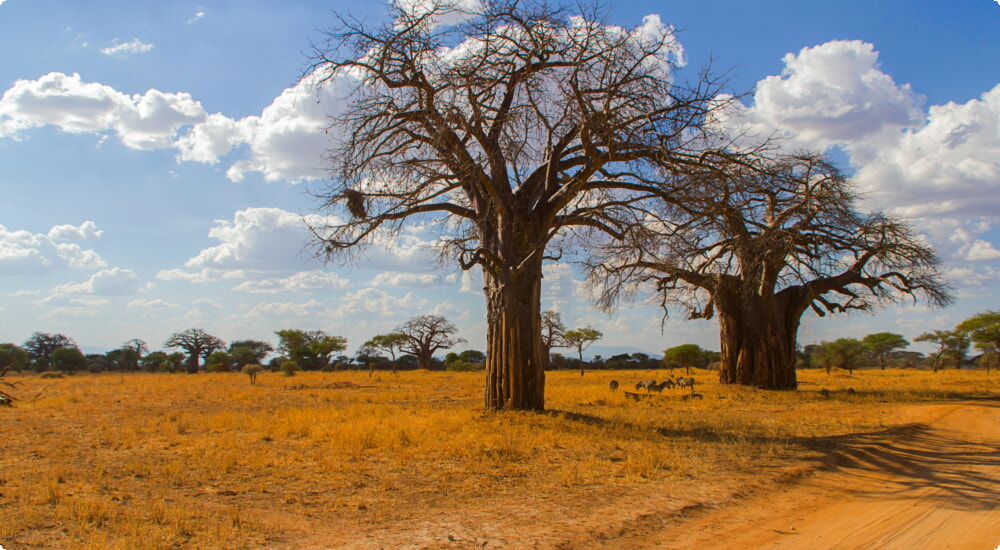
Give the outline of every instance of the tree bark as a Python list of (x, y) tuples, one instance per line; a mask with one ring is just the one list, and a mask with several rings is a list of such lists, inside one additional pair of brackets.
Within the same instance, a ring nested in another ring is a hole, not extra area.
[(199, 353), (191, 352), (189, 358), (187, 362), (186, 372), (189, 374), (197, 374), (199, 369), (199, 361), (200, 357)]
[(495, 274), (484, 268), (485, 291), (487, 304), (487, 347), (485, 405), (487, 409), (494, 410), (506, 409), (539, 411), (544, 410), (544, 379), (545, 353), (541, 335), (540, 294), (542, 275), (542, 263), (540, 258), (515, 274), (505, 269), (503, 273)]
[(777, 299), (765, 299), (749, 293), (739, 296), (734, 292), (721, 292), (716, 300), (720, 330), (721, 360), (720, 381), (725, 384), (737, 384), (772, 390), (791, 390), (797, 387), (795, 364), (795, 347), (798, 325), (798, 316), (788, 310), (790, 306)]

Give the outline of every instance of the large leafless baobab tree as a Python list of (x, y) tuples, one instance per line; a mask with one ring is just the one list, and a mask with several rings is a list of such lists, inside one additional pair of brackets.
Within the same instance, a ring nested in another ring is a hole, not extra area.
[(349, 104), (333, 121), (329, 131), (339, 143), (330, 152), (331, 184), (317, 194), (333, 223), (313, 228), (319, 250), (329, 259), (350, 259), (367, 245), (383, 242), (409, 224), (436, 221), (441, 229), (440, 251), (465, 269), (482, 268), (487, 306), (487, 348), (485, 406), (490, 409), (540, 410), (544, 408), (544, 367), (547, 363), (540, 333), (540, 300), (543, 260), (558, 257), (569, 236), (594, 231), (620, 236), (644, 214), (645, 200), (655, 195), (651, 177), (653, 164), (680, 162), (715, 92), (706, 77), (686, 86), (676, 82), (675, 69), (683, 54), (670, 28), (651, 15), (633, 30), (604, 23), (597, 8), (577, 16), (537, 1), (500, 1), (466, 11), (446, 2), (390, 4), (391, 22), (377, 26), (342, 18), (317, 53), (314, 73), (317, 82), (350, 88)]
[(634, 227), (626, 240), (612, 242), (592, 260), (592, 281), (603, 290), (600, 304), (606, 308), (636, 292), (651, 292), (661, 298), (665, 311), (677, 307), (688, 312), (691, 318), (719, 318), (722, 382), (772, 389), (796, 389), (795, 343), (802, 316), (809, 308), (821, 317), (830, 312), (868, 310), (909, 296), (942, 307), (953, 299), (939, 272), (939, 260), (934, 251), (902, 220), (882, 212), (864, 213), (856, 209), (857, 196), (840, 171), (817, 154), (782, 154), (759, 151), (734, 158), (721, 154), (705, 154), (699, 167), (665, 174), (663, 208), (654, 222)]

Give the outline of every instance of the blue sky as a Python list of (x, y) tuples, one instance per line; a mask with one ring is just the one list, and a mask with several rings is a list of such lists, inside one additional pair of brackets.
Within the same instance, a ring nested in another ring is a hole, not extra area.
[[(322, 182), (323, 118), (338, 98), (299, 86), (311, 46), (340, 10), (376, 21), (384, 12), (382, 5), (342, 2), (78, 2), (47, 0), (5, 0), (0, 7), (0, 241), (0, 342), (22, 343), (33, 331), (65, 333), (87, 349), (112, 349), (134, 337), (144, 338), (156, 350), (172, 332), (198, 326), (227, 340), (249, 338), (275, 341), (273, 331), (285, 328), (320, 329), (348, 337), (351, 351), (372, 335), (386, 332), (414, 315), (437, 312), (456, 322), (470, 347), (484, 349), (484, 306), (477, 274), (438, 269), (425, 245), (436, 237), (417, 227), (391, 250), (374, 251), (365, 262), (351, 269), (315, 262), (304, 249), (303, 219), (317, 206), (308, 193)], [(949, 328), (975, 312), (1000, 308), (1000, 232), (996, 232), (1000, 199), (1000, 5), (993, 0), (939, 1), (776, 1), (617, 2), (610, 7), (610, 22), (630, 27), (652, 12), (678, 28), (691, 76), (712, 58), (716, 71), (729, 70), (732, 91), (747, 94), (737, 122), (781, 132), (804, 145), (831, 148), (854, 171), (871, 207), (904, 213), (938, 248), (960, 300), (947, 310), (891, 306), (877, 315), (805, 321), (801, 343), (891, 330), (911, 338), (928, 329)], [(611, 317), (590, 309), (573, 266), (548, 265), (542, 307), (558, 309), (569, 327), (591, 325), (606, 333), (600, 345), (653, 351), (688, 342), (718, 349), (715, 323), (686, 321), (676, 314), (662, 328), (659, 309), (642, 304), (624, 307)]]

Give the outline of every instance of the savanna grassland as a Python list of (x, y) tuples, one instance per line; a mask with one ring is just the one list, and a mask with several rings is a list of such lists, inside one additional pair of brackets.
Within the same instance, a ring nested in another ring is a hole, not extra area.
[(482, 406), (482, 373), (419, 372), (369, 374), (365, 372), (301, 373), (293, 377), (263, 372), (253, 386), (239, 373), (78, 375), (62, 379), (10, 376), (22, 401), (0, 411), (0, 544), (7, 548), (429, 548), (504, 547), (577, 548), (609, 537), (654, 515), (682, 518), (687, 512), (726, 503), (835, 464), (840, 444), (856, 437), (890, 437), (916, 420), (921, 406), (1000, 394), (1000, 375), (977, 371), (862, 370), (854, 372), (801, 371), (799, 392), (767, 392), (717, 385), (715, 372), (694, 371), (702, 399), (683, 399), (688, 390), (665, 390), (663, 395), (637, 401), (607, 388), (612, 377), (628, 390), (637, 380), (662, 377), (666, 371), (548, 372), (546, 413), (486, 413)]

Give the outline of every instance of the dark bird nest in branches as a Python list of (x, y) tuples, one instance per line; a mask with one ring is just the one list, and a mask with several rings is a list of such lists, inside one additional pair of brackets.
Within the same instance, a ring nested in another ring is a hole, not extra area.
[(365, 202), (365, 195), (359, 191), (351, 189), (347, 189), (343, 193), (347, 208), (354, 219), (363, 219), (367, 217)]

